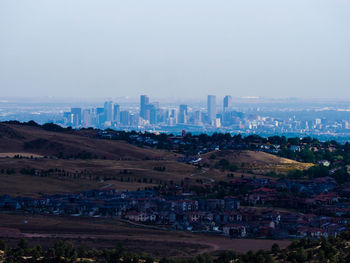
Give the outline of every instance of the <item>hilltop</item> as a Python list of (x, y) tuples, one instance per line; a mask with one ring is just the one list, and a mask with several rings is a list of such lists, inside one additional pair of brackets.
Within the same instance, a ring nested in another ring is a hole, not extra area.
[[(268, 153), (260, 151), (242, 150), (223, 150), (207, 153), (201, 156), (202, 158), (202, 162), (208, 164), (212, 167), (221, 168), (228, 168), (225, 170), (248, 172), (256, 174), (264, 174), (271, 171), (280, 172), (287, 172), (293, 170), (306, 170), (314, 165), (310, 163), (304, 163), (289, 159), (281, 157)], [(222, 167), (226, 164), (226, 167)]]
[(10, 156), (16, 153), (20, 155), (36, 155), (60, 158), (101, 159), (122, 160), (120, 159), (133, 160), (158, 159), (173, 160), (173, 156), (165, 151), (151, 149), (144, 149), (134, 146), (123, 141), (108, 140), (96, 139), (97, 130), (62, 130), (52, 131), (45, 129), (45, 125), (41, 126), (37, 125), (29, 126), (31, 125), (4, 123), (0, 123), (0, 154), (9, 153)]

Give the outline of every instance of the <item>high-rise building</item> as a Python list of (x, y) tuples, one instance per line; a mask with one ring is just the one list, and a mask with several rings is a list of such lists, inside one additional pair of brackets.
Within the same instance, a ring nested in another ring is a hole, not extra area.
[(208, 115), (208, 119), (210, 124), (213, 124), (213, 120), (214, 122), (216, 118), (216, 96), (214, 95), (208, 95), (207, 102)]
[(179, 107), (178, 123), (183, 124), (185, 124), (187, 122), (188, 106), (184, 104), (181, 104)]
[(198, 125), (202, 124), (202, 112), (198, 110), (199, 111), (195, 111), (194, 114), (194, 124)]
[(91, 113), (90, 109), (84, 109), (82, 113), (82, 125), (85, 127), (89, 127), (91, 124)]
[(147, 109), (147, 105), (149, 105), (149, 97), (146, 95), (141, 95), (140, 98), (140, 117), (146, 120), (150, 120), (149, 119), (146, 113)]
[(98, 126), (102, 126), (104, 124), (105, 120), (105, 112), (104, 108), (98, 107), (100, 108), (96, 108), (96, 121), (98, 125)]
[(121, 111), (120, 114), (120, 120), (121, 124), (126, 126), (130, 124), (130, 115), (129, 111)]
[(130, 114), (129, 117), (129, 124), (132, 126), (138, 126), (139, 124), (139, 114)]
[[(157, 124), (158, 122), (158, 107), (156, 107), (160, 104), (155, 103), (154, 105), (153, 103), (148, 105), (147, 106), (146, 112), (147, 116), (147, 117), (150, 122), (150, 124)], [(148, 117), (149, 115), (149, 119)]]
[(170, 112), (168, 122), (167, 120), (168, 125), (172, 125), (170, 126), (177, 124), (178, 120), (178, 114), (177, 109), (171, 109)]
[(71, 108), (72, 120), (73, 127), (74, 126), (80, 126), (82, 117), (82, 112), (81, 108)]
[(111, 101), (107, 101), (104, 103), (104, 107), (105, 121), (107, 122), (111, 122), (113, 117), (113, 102)]
[(223, 108), (224, 112), (231, 108), (232, 106), (232, 97), (228, 95), (224, 97), (223, 104)]
[(115, 104), (113, 108), (113, 121), (118, 124), (120, 123), (120, 106), (117, 104)]

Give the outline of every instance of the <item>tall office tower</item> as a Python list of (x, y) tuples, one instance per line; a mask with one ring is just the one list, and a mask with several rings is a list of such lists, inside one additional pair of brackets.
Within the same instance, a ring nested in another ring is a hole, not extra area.
[(90, 109), (84, 109), (82, 112), (82, 125), (85, 127), (89, 127), (91, 124), (91, 113)]
[(82, 112), (81, 108), (71, 108), (72, 120), (73, 127), (74, 126), (79, 126), (81, 123), (81, 112)]
[(106, 101), (104, 104), (104, 111), (105, 117), (105, 121), (111, 122), (113, 117), (113, 102), (111, 101)]
[(171, 109), (169, 121), (168, 120), (170, 126), (171, 125), (176, 125), (174, 124), (178, 123), (178, 116), (177, 109)]
[(159, 103), (151, 103), (153, 104), (148, 104), (146, 107), (146, 119), (150, 121), (150, 124), (157, 124), (158, 122), (158, 118), (159, 108), (158, 110)]
[(198, 110), (199, 111), (195, 111), (194, 116), (194, 124), (198, 125), (202, 124), (202, 112)]
[(138, 126), (139, 124), (139, 114), (130, 114), (129, 117), (129, 122), (131, 126)]
[(178, 123), (183, 124), (185, 124), (187, 122), (188, 106), (184, 104), (181, 104), (179, 107)]
[(103, 125), (105, 121), (105, 117), (104, 108), (96, 108), (96, 117), (97, 125), (99, 126)]
[(177, 109), (171, 109), (170, 116), (170, 117), (178, 119), (177, 118)]
[(129, 111), (121, 111), (120, 114), (120, 120), (121, 124), (126, 126), (129, 125), (130, 121), (130, 116)]
[(228, 95), (224, 97), (223, 104), (223, 108), (224, 112), (225, 112), (232, 107), (232, 97)]
[(90, 111), (90, 120), (91, 124), (89, 124), (93, 127), (97, 127), (98, 126), (97, 119), (96, 108), (91, 108)]
[(213, 120), (214, 122), (216, 119), (216, 96), (214, 95), (208, 95), (207, 102), (208, 115), (208, 119), (210, 124), (213, 124)]
[(146, 95), (141, 95), (140, 98), (140, 117), (146, 120), (148, 120), (146, 112), (147, 108), (147, 106), (149, 103), (149, 97)]
[(120, 106), (117, 104), (115, 104), (113, 110), (113, 121), (118, 124), (120, 123)]

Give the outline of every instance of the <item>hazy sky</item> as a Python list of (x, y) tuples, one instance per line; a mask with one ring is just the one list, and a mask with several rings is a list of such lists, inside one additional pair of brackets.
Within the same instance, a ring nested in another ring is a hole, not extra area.
[(143, 93), (159, 97), (204, 97), (208, 94), (240, 96), (350, 98), (350, 0), (344, 0), (195, 0), (93, 0), (30, 0), (0, 0), (0, 96), (54, 96), (95, 97), (137, 96)]

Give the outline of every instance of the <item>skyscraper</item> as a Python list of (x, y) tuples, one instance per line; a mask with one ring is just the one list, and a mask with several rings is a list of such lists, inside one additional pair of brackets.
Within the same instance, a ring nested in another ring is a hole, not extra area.
[(187, 105), (183, 104), (182, 103), (179, 107), (179, 111), (178, 122), (179, 123), (183, 124), (187, 122), (187, 117), (188, 109)]
[(89, 127), (91, 124), (91, 113), (90, 109), (84, 109), (82, 112), (82, 125), (85, 127)]
[(105, 120), (105, 115), (104, 111), (105, 112), (104, 108), (99, 107), (97, 108), (96, 109), (96, 119), (98, 126), (102, 126), (104, 124)]
[(115, 104), (113, 110), (113, 121), (118, 124), (120, 124), (120, 106), (117, 104)]
[(127, 111), (121, 111), (120, 114), (120, 120), (121, 124), (126, 126), (130, 124), (130, 113)]
[(140, 117), (146, 120), (148, 119), (147, 116), (146, 112), (147, 108), (147, 106), (149, 103), (149, 97), (146, 95), (141, 95), (140, 98)]
[(223, 104), (223, 109), (225, 113), (229, 108), (233, 107), (232, 106), (232, 97), (228, 95), (224, 97)]
[(148, 112), (149, 110), (149, 118), (150, 124), (157, 124), (158, 122), (158, 109), (157, 104), (150, 104), (147, 107)]
[(215, 122), (216, 116), (216, 96), (214, 95), (208, 95), (207, 103), (208, 115), (208, 119), (210, 124), (212, 124), (214, 120)]
[(195, 111), (194, 114), (194, 124), (198, 125), (202, 124), (202, 112), (198, 110), (199, 111)]
[(113, 110), (113, 105), (112, 101), (106, 101), (104, 104), (104, 111), (105, 117), (105, 121), (110, 121), (111, 123), (113, 116), (112, 117)]
[(81, 123), (82, 112), (81, 108), (71, 108), (72, 122), (73, 126), (79, 126)]

